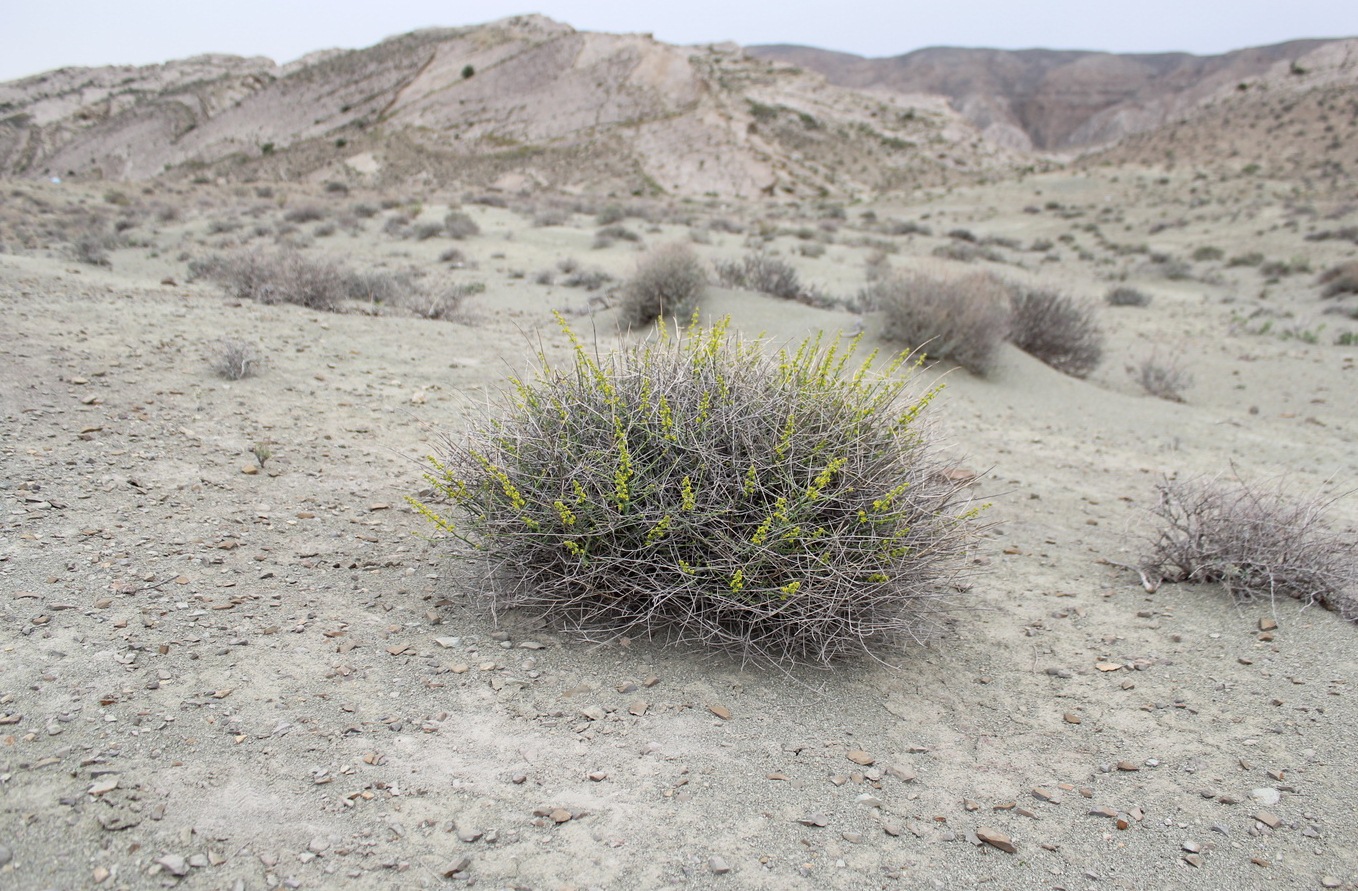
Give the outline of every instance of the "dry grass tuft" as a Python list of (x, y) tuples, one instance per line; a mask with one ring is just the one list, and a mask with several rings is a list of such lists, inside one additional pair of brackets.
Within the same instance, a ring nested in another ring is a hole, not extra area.
[(1318, 282), (1324, 286), (1322, 296), (1327, 298), (1350, 294), (1358, 294), (1358, 261), (1349, 261), (1335, 266), (1320, 275)]
[(1194, 380), (1192, 374), (1183, 367), (1180, 357), (1174, 356), (1163, 358), (1157, 353), (1153, 353), (1135, 365), (1127, 367), (1128, 374), (1147, 394), (1167, 401), (1184, 403), (1183, 392), (1192, 387)]
[(262, 364), (262, 356), (254, 343), (240, 339), (228, 338), (220, 341), (215, 348), (212, 360), (212, 367), (215, 373), (229, 381), (238, 381), (254, 375)]

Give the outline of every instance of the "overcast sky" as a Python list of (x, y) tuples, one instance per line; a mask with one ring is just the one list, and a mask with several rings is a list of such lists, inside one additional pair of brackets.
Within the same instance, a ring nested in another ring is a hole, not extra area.
[(526, 0), (522, 2), (401, 0), (330, 0), (310, 3), (285, 0), (0, 0), (0, 82), (59, 67), (155, 63), (207, 52), (266, 56), (283, 63), (317, 49), (366, 47), (386, 37), (423, 27), (475, 24), (525, 12), (539, 12), (583, 30), (653, 33), (660, 40), (681, 44), (734, 40), (740, 44), (797, 43), (873, 56), (896, 55), (925, 46), (1088, 49), (1121, 52), (1183, 51), (1210, 54), (1304, 37), (1358, 36), (1358, 0), (927, 0), (781, 0), (682, 0), (673, 4), (645, 0)]

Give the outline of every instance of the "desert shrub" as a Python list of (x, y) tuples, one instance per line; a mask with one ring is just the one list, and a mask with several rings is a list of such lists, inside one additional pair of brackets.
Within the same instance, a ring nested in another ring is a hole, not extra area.
[(1105, 300), (1109, 305), (1116, 306), (1147, 307), (1151, 302), (1151, 296), (1140, 290), (1129, 286), (1117, 286), (1110, 289), (1105, 296)]
[(614, 204), (609, 204), (602, 208), (596, 215), (596, 223), (602, 227), (609, 226), (621, 223), (628, 215), (627, 210), (622, 205)]
[(1199, 262), (1207, 262), (1221, 260), (1224, 256), (1224, 252), (1221, 248), (1214, 246), (1201, 246), (1194, 250), (1192, 257), (1193, 260)]
[(424, 222), (416, 225), (413, 230), (412, 234), (415, 239), (421, 241), (427, 240), (439, 236), (444, 230), (446, 225), (435, 222)]
[(1099, 365), (1103, 352), (1103, 336), (1097, 324), (1093, 309), (1053, 290), (1016, 288), (1011, 293), (1010, 340), (1019, 348), (1059, 371), (1077, 378), (1085, 378)]
[(567, 274), (561, 281), (562, 286), (572, 288), (582, 288), (588, 291), (596, 291), (613, 280), (613, 276), (601, 270), (593, 269), (581, 269), (577, 268)]
[(1008, 335), (1011, 311), (1008, 289), (999, 279), (984, 273), (971, 273), (956, 277), (937, 276), (915, 271), (902, 271), (869, 286), (860, 296), (859, 303), (866, 309), (880, 309), (883, 314), (883, 336), (892, 341), (925, 352), (929, 357), (953, 361), (977, 375), (985, 375), (993, 368), (999, 348)]
[(460, 266), (466, 264), (467, 258), (464, 252), (458, 248), (454, 247), (449, 247), (440, 253), (438, 260), (441, 262), (448, 263)]
[(332, 222), (323, 222), (314, 227), (312, 234), (317, 238), (323, 238), (333, 236), (336, 232), (338, 227), (336, 223)]
[(256, 251), (248, 251), (203, 262), (196, 270), (191, 266), (190, 272), (218, 282), (235, 298), (269, 304), (290, 303), (320, 310), (336, 311), (347, 294), (346, 270), (339, 263), (311, 260), (290, 249), (272, 254)]
[(316, 205), (303, 205), (287, 211), (284, 215), (284, 220), (291, 223), (298, 224), (323, 220), (327, 214), (325, 209)]
[(327, 181), (324, 187), (325, 192), (342, 196), (347, 196), (350, 190), (347, 184), (337, 181)]
[(917, 235), (932, 236), (932, 230), (927, 226), (914, 221), (906, 220), (890, 220), (882, 224), (881, 229), (885, 234), (898, 236)]
[(261, 356), (257, 347), (251, 342), (233, 338), (222, 339), (215, 347), (212, 356), (212, 368), (215, 373), (228, 380), (237, 381), (254, 375), (261, 364)]
[(654, 249), (641, 260), (635, 274), (624, 285), (620, 305), (620, 319), (626, 326), (643, 326), (662, 318), (686, 319), (696, 308), (707, 285), (707, 275), (696, 255), (686, 245), (675, 243)]
[(111, 268), (112, 264), (107, 252), (105, 239), (97, 235), (85, 235), (77, 238), (71, 247), (73, 256), (77, 261), (91, 265)]
[(619, 224), (612, 224), (600, 228), (596, 233), (593, 245), (594, 249), (602, 249), (610, 246), (615, 242), (620, 240), (634, 243), (638, 243), (642, 240), (642, 236), (633, 230)]
[(1288, 260), (1281, 260), (1267, 261), (1261, 265), (1259, 270), (1262, 275), (1271, 278), (1280, 278), (1299, 273), (1311, 273), (1312, 269), (1309, 260), (1303, 257), (1294, 257)]
[(1127, 371), (1136, 383), (1149, 395), (1172, 402), (1184, 402), (1183, 391), (1191, 387), (1193, 383), (1193, 377), (1184, 367), (1177, 357), (1162, 358), (1158, 353), (1153, 353), (1134, 365), (1128, 367)]
[(399, 302), (404, 307), (419, 317), (434, 320), (446, 320), (456, 318), (461, 311), (467, 298), (485, 291), (485, 284), (477, 281), (432, 288), (411, 288), (404, 293)]
[(1231, 257), (1226, 264), (1229, 267), (1237, 267), (1260, 266), (1265, 260), (1264, 254), (1257, 251)]
[(397, 213), (393, 214), (386, 219), (382, 226), (382, 232), (388, 236), (404, 238), (408, 236), (410, 231), (409, 228), (412, 221), (410, 217), (403, 213)]
[(955, 576), (977, 511), (959, 497), (962, 485), (943, 473), (919, 415), (934, 394), (907, 394), (907, 380), (891, 375), (907, 358), (899, 357), (881, 378), (865, 364), (852, 376), (840, 375), (854, 349), (811, 341), (769, 360), (760, 344), (739, 341), (721, 324), (710, 330), (693, 328), (601, 358), (572, 335), (574, 368), (546, 368), (517, 386), (511, 407), (432, 456), (427, 481), (450, 503), (446, 509), (411, 500), (416, 508), (481, 562), (487, 582), (478, 586), (494, 610), (527, 609), (568, 630), (644, 633), (725, 649), (758, 662), (825, 665), (873, 646), (922, 636)]
[(561, 208), (547, 208), (535, 214), (533, 221), (533, 226), (541, 228), (567, 226), (570, 221), (570, 212)]
[(737, 289), (754, 291), (789, 300), (804, 301), (807, 293), (800, 282), (796, 269), (786, 262), (760, 252), (751, 252), (738, 261), (719, 261), (715, 264), (718, 278), (722, 285)]
[(373, 217), (380, 212), (376, 206), (365, 203), (357, 203), (352, 208), (352, 212), (354, 216), (363, 219), (368, 219)]
[(450, 211), (445, 217), (443, 223), (449, 237), (460, 240), (479, 235), (481, 231), (479, 226), (467, 213), (460, 211)]
[(1168, 480), (1160, 485), (1158, 502), (1152, 513), (1159, 527), (1140, 564), (1147, 579), (1174, 582), (1219, 583), (1236, 599), (1290, 597), (1340, 610), (1349, 621), (1358, 619), (1358, 539), (1331, 531), (1323, 518), (1333, 501), (1319, 496), (1293, 498), (1281, 482), (1268, 488), (1219, 478), (1182, 481)]
[(1332, 267), (1320, 275), (1318, 283), (1323, 285), (1322, 296), (1328, 298), (1348, 294), (1358, 294), (1358, 261), (1349, 261)]
[(983, 260), (999, 263), (1005, 262), (1004, 256), (991, 247), (972, 243), (964, 240), (961, 240), (938, 246), (931, 252), (933, 256), (952, 261), (967, 263)]

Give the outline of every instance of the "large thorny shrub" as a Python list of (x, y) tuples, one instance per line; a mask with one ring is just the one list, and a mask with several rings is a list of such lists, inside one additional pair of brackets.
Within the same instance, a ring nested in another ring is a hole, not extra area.
[(874, 645), (923, 635), (955, 575), (976, 514), (955, 474), (946, 474), (919, 417), (935, 393), (909, 394), (902, 354), (878, 376), (867, 361), (851, 368), (856, 342), (809, 340), (770, 359), (761, 345), (732, 337), (723, 323), (705, 331), (694, 325), (600, 359), (573, 337), (574, 366), (560, 370), (543, 365), (531, 380), (516, 382), (511, 406), (463, 438), (447, 440), (426, 475), (443, 504), (411, 501), (429, 519), (484, 560), (485, 591), (494, 609), (527, 608), (568, 629), (654, 632), (669, 639), (715, 646), (761, 662), (826, 664)]

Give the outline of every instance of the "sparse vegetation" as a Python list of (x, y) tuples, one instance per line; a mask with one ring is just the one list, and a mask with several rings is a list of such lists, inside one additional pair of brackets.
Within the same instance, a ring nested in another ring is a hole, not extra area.
[(1281, 482), (1269, 488), (1221, 478), (1182, 481), (1169, 480), (1160, 485), (1158, 502), (1152, 512), (1159, 530), (1141, 562), (1143, 573), (1150, 579), (1173, 582), (1219, 583), (1236, 599), (1289, 597), (1337, 609), (1349, 620), (1358, 620), (1358, 539), (1329, 530), (1323, 518), (1333, 500), (1316, 495), (1294, 499)]
[(480, 234), (481, 230), (478, 224), (467, 214), (461, 211), (450, 211), (443, 220), (443, 225), (449, 237), (458, 240), (463, 240)]
[(849, 378), (840, 374), (854, 351), (838, 341), (826, 348), (813, 340), (770, 361), (760, 345), (739, 341), (721, 325), (709, 331), (696, 328), (601, 359), (575, 338), (574, 369), (541, 368), (535, 379), (518, 385), (514, 405), (463, 441), (448, 441), (426, 478), (451, 507), (447, 512), (414, 501), (427, 518), (487, 563), (489, 584), (481, 587), (493, 610), (525, 609), (572, 631), (640, 632), (723, 649), (762, 663), (826, 665), (875, 646), (924, 636), (958, 565), (977, 512), (939, 466), (918, 417), (933, 395), (908, 395), (901, 377), (876, 377), (865, 366)]
[(870, 286), (859, 296), (863, 308), (883, 310), (884, 321), (883, 335), (889, 340), (923, 352), (930, 357), (953, 361), (975, 374), (983, 376), (992, 370), (1000, 347), (1009, 333), (1011, 309), (1008, 289), (1000, 280), (986, 273), (973, 273), (952, 277), (903, 270)]
[(707, 275), (700, 262), (691, 249), (682, 244), (670, 244), (651, 251), (639, 264), (636, 272), (623, 288), (619, 317), (624, 324), (633, 327), (647, 325), (658, 319), (685, 319), (694, 311), (707, 285)]
[(1067, 296), (1052, 290), (1014, 287), (1011, 296), (1010, 340), (1022, 350), (1061, 372), (1079, 378), (1086, 378), (1100, 363), (1103, 353), (1103, 336), (1097, 324), (1093, 307), (1079, 303)]
[(215, 373), (229, 381), (238, 381), (254, 375), (261, 365), (261, 355), (256, 345), (243, 339), (229, 338), (219, 341), (214, 350), (212, 360), (212, 368)]
[(1347, 294), (1358, 294), (1358, 261), (1349, 261), (1330, 268), (1320, 275), (1318, 283), (1323, 286), (1322, 297), (1331, 298)]
[(829, 301), (822, 295), (812, 289), (804, 287), (794, 267), (787, 262), (762, 252), (751, 252), (738, 261), (719, 262), (715, 263), (718, 279), (722, 285), (730, 288), (753, 291), (788, 300), (792, 300), (813, 305), (823, 305)]
[(1144, 308), (1151, 304), (1152, 297), (1143, 291), (1129, 286), (1117, 286), (1110, 289), (1104, 297), (1108, 305), (1117, 306), (1137, 307)]
[(1184, 403), (1183, 392), (1193, 385), (1193, 377), (1183, 366), (1179, 357), (1162, 358), (1156, 351), (1127, 369), (1130, 376), (1147, 394), (1167, 401)]

